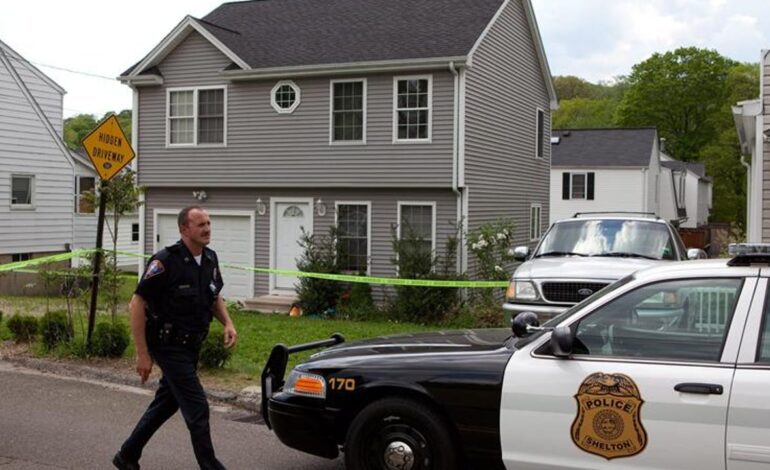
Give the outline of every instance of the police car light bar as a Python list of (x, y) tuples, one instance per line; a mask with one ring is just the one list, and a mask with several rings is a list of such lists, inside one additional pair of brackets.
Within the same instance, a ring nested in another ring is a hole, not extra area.
[(728, 253), (731, 255), (736, 256), (748, 254), (765, 254), (770, 255), (770, 243), (733, 243), (728, 245)]

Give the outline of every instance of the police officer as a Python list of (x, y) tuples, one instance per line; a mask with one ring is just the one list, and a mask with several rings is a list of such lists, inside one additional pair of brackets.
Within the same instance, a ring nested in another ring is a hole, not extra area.
[(207, 212), (201, 207), (193, 206), (183, 209), (177, 217), (181, 240), (174, 245), (162, 249), (151, 258), (131, 300), (129, 307), (132, 333), (136, 348), (137, 358), (136, 369), (143, 383), (147, 380), (155, 361), (163, 373), (154, 399), (113, 460), (115, 467), (124, 470), (139, 469), (139, 461), (144, 447), (153, 434), (179, 409), (189, 430), (196, 459), (201, 469), (225, 469), (215, 456), (210, 434), (209, 409), (205, 394), (197, 375), (197, 364), (201, 345), (213, 316), (224, 325), (224, 345), (229, 348), (235, 346), (237, 334), (220, 293), (223, 283), (215, 252), (205, 246), (210, 242), (210, 220)]

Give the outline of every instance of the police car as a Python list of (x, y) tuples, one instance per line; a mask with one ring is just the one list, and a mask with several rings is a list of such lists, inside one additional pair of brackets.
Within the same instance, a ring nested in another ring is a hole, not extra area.
[[(347, 344), (341, 337), (291, 348), (277, 345), (262, 375), (264, 418), (283, 444), (316, 455), (333, 458), (343, 449), (347, 469), (606, 469), (770, 469), (770, 263), (769, 246), (761, 253), (746, 253), (756, 248), (746, 247), (732, 259), (694, 261), (656, 266), (621, 279), (540, 326), (535, 313), (522, 313), (513, 320), (512, 330), (470, 330), (385, 337)], [(293, 369), (283, 381), (287, 357), (293, 351), (332, 345)]]

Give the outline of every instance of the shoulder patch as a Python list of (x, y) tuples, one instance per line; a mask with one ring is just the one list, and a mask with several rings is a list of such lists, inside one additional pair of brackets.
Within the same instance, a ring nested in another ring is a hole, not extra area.
[(143, 278), (144, 280), (149, 279), (164, 272), (165, 272), (165, 268), (160, 260), (154, 259), (149, 265), (146, 270)]

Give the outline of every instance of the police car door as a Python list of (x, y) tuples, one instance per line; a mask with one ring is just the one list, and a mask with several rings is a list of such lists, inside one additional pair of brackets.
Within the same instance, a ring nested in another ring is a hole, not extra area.
[(740, 352), (731, 395), (728, 416), (727, 443), (726, 448), (728, 470), (747, 470), (766, 469), (770, 467), (770, 401), (767, 394), (770, 389), (770, 291), (767, 285), (768, 270), (763, 268), (763, 277), (758, 285), (745, 330)]
[[(736, 270), (723, 277), (633, 282), (589, 305), (562, 323), (571, 327), (575, 338), (571, 357), (561, 359), (553, 354), (548, 333), (515, 353), (506, 368), (501, 406), (501, 443), (507, 469), (608, 469), (612, 468), (679, 469), (725, 469), (725, 434), (727, 406), (742, 327), (757, 280), (735, 277)], [(739, 328), (729, 328), (731, 318)]]

